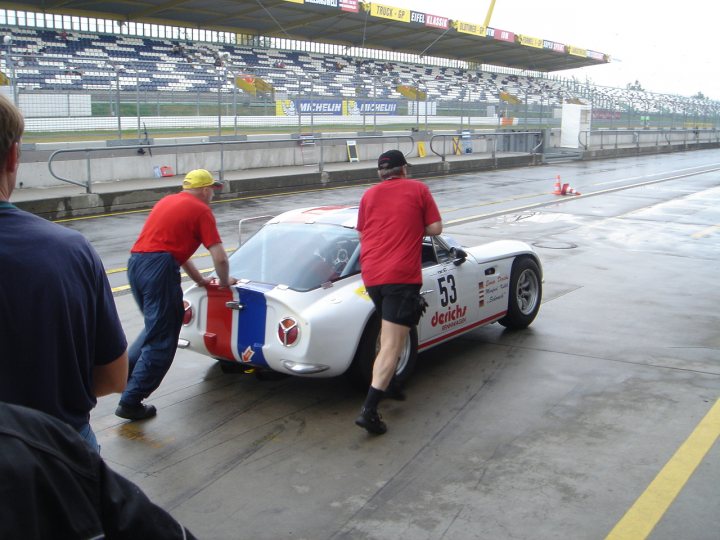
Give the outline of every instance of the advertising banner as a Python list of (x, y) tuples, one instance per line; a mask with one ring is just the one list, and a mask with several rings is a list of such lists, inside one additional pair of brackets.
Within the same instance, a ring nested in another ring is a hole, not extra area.
[(587, 53), (586, 49), (581, 48), (573, 46), (568, 46), (568, 53), (571, 55), (587, 58)]
[(389, 19), (402, 22), (410, 22), (410, 17), (411, 13), (410, 10), (372, 3), (370, 13), (372, 16)]
[(539, 38), (522, 35), (518, 35), (518, 42), (522, 45), (535, 48), (543, 48), (543, 39)]
[(411, 15), (410, 22), (422, 24), (428, 27), (447, 30), (449, 26), (449, 19), (447, 18), (420, 12), (411, 11)]
[(497, 40), (513, 43), (515, 42), (515, 33), (499, 29), (492, 29), (492, 37)]
[(338, 0), (305, 0), (305, 4), (310, 4), (321, 5), (323, 6), (337, 8), (338, 6)]
[(479, 24), (471, 23), (460, 21), (453, 21), (452, 23), (454, 27), (457, 31), (462, 33), (471, 34), (482, 37), (486, 37), (486, 28)]
[(311, 100), (301, 99), (299, 100), (279, 100), (275, 101), (276, 116), (293, 116), (314, 114), (319, 115), (347, 116), (358, 115), (398, 115), (398, 102), (387, 100), (373, 100), (369, 101), (349, 100)]
[(359, 11), (359, 4), (358, 0), (339, 0), (339, 5), (340, 9), (344, 11), (358, 13)]
[(389, 101), (380, 101), (376, 100), (372, 101), (364, 101), (346, 100), (343, 105), (343, 115), (367, 115), (371, 114), (384, 115), (396, 115), (398, 106), (397, 102)]
[(543, 48), (546, 49), (552, 50), (552, 51), (561, 53), (565, 53), (565, 46), (564, 44), (551, 41), (547, 40), (543, 40)]
[(280, 100), (276, 101), (276, 116), (291, 116), (315, 114), (320, 115), (343, 115), (343, 100), (317, 100), (301, 99), (299, 100)]

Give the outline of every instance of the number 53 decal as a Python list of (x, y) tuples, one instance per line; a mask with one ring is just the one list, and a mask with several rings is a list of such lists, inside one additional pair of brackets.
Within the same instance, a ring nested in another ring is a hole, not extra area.
[(438, 278), (438, 286), (440, 294), (440, 302), (442, 307), (447, 307), (451, 303), (456, 303), (457, 299), (457, 295), (454, 276), (452, 274)]

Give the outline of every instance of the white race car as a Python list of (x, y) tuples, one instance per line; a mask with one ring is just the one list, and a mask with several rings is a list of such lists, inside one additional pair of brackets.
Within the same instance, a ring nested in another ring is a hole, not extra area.
[[(357, 207), (320, 207), (289, 211), (269, 220), (230, 257), (230, 274), (240, 280), (237, 285), (223, 289), (213, 285), (189, 288), (185, 293), (185, 319), (178, 345), (219, 360), (226, 367), (239, 365), (297, 376), (332, 377), (347, 373), (362, 386), (369, 383), (379, 340), (379, 320), (361, 279), (359, 261), (360, 243), (356, 229)], [(410, 376), (414, 369), (418, 353), (476, 328), (496, 322), (510, 329), (526, 328), (534, 319), (541, 304), (542, 272), (539, 258), (530, 246), (520, 241), (502, 240), (471, 247), (462, 247), (446, 235), (424, 238), (422, 247), (423, 285), (421, 291), (429, 306), (416, 328), (412, 330), (398, 365), (396, 376), (401, 383)]]

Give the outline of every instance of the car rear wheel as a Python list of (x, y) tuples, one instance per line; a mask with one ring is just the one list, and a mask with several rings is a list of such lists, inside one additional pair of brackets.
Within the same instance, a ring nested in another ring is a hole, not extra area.
[(530, 325), (538, 313), (542, 297), (542, 285), (540, 271), (536, 262), (527, 256), (515, 260), (512, 267), (507, 315), (497, 322), (509, 329), (523, 329)]
[[(367, 389), (372, 379), (372, 372), (374, 361), (380, 346), (380, 320), (374, 315), (368, 322), (362, 336), (348, 374), (352, 383), (362, 389)], [(396, 370), (395, 379), (400, 383), (407, 381), (415, 369), (417, 358), (418, 337), (416, 327), (412, 327), (400, 356)]]
[(231, 373), (244, 373), (248, 368), (248, 366), (239, 363), (235, 361), (232, 361), (216, 358), (222, 372), (230, 374)]

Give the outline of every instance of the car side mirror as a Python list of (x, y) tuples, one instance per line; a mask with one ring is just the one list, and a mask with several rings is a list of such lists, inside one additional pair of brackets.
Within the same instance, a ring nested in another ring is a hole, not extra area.
[(467, 258), (467, 253), (461, 248), (457, 247), (453, 247), (451, 250), (451, 254), (453, 258), (453, 265), (458, 266), (465, 262)]

